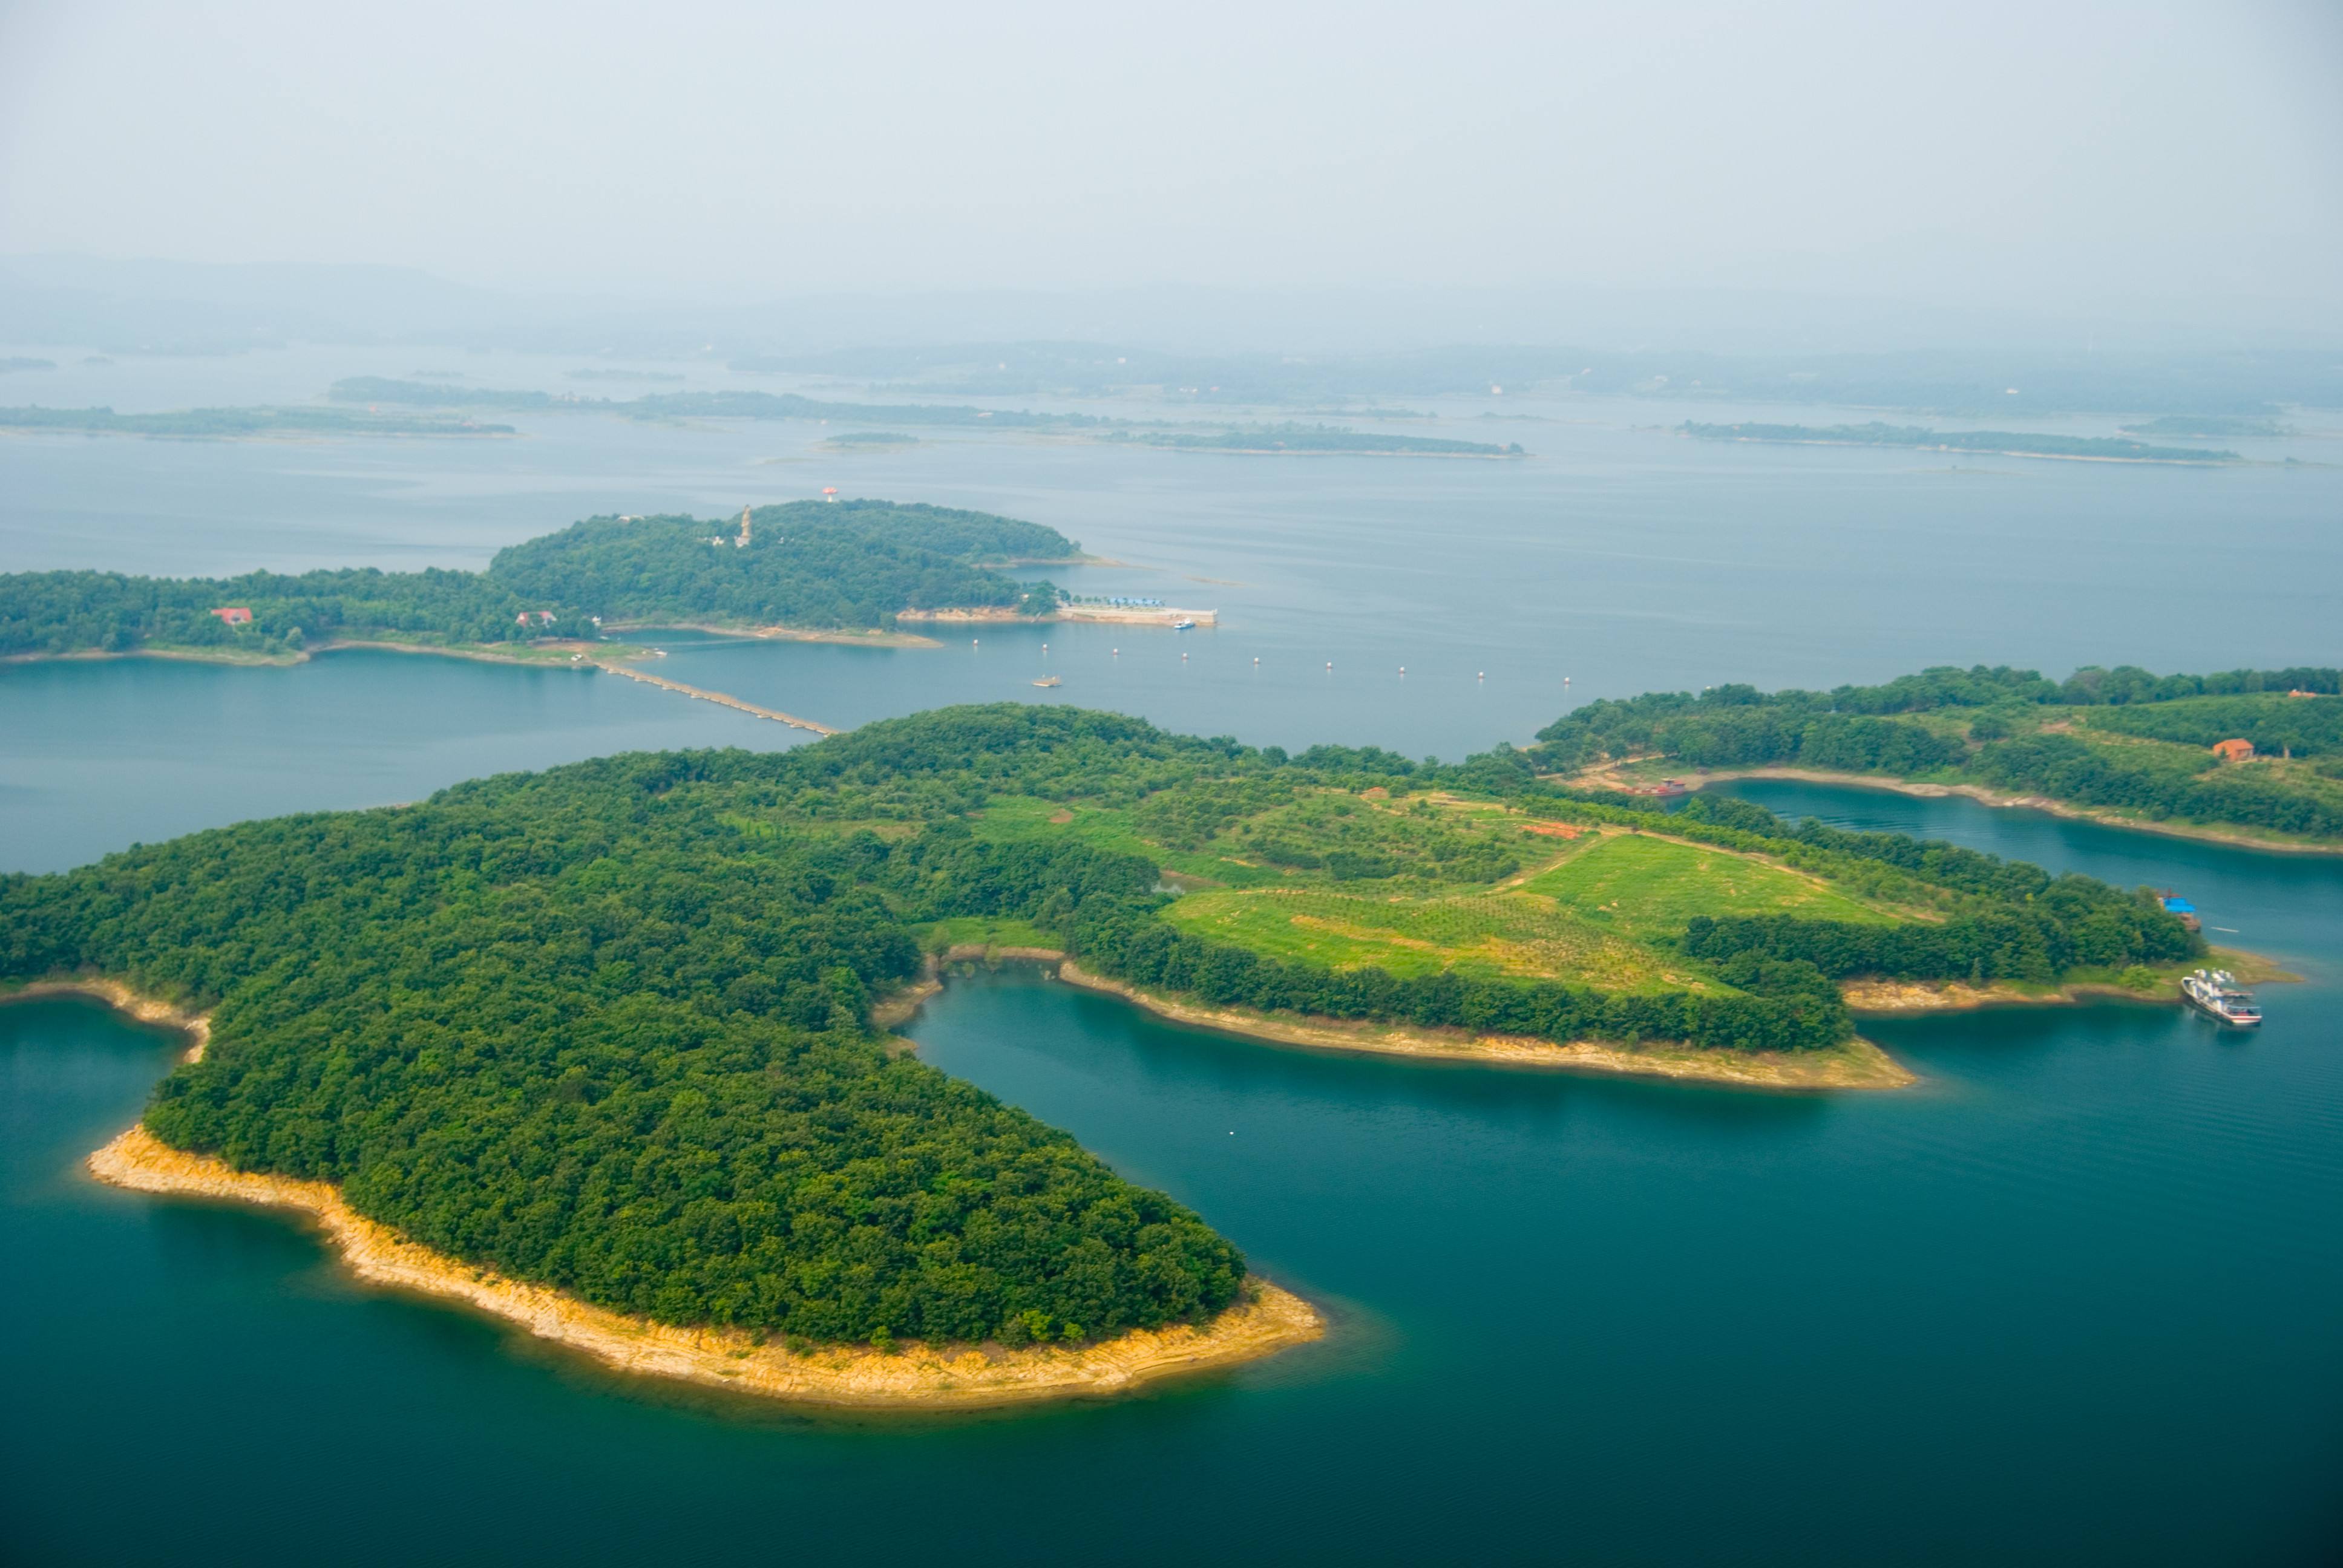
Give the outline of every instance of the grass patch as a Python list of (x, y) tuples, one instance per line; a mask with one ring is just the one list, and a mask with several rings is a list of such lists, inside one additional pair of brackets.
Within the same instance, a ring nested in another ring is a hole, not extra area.
[(1613, 990), (1728, 990), (1691, 965), (1613, 935), (1535, 892), (1474, 890), (1442, 896), (1375, 896), (1300, 888), (1253, 890), (1222, 890), (1190, 895), (1170, 905), (1165, 918), (1184, 930), (1244, 947), (1254, 953), (1335, 970), (1376, 967), (1407, 979), (1453, 969), (1465, 975), (1569, 980)]
[(1596, 928), (1640, 941), (1676, 937), (1694, 917), (1794, 914), (1802, 918), (1890, 924), (1894, 918), (1809, 876), (1722, 849), (1639, 834), (1621, 833), (1594, 839), (1522, 884), (1525, 891), (1547, 896)]

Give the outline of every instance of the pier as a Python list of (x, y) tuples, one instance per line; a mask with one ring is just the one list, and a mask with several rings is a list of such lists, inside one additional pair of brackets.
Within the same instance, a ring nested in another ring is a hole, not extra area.
[(697, 688), (621, 665), (596, 660), (597, 668), (699, 699), (705, 700), (824, 736), (840, 733), (837, 729), (779, 710), (756, 705), (728, 694)]

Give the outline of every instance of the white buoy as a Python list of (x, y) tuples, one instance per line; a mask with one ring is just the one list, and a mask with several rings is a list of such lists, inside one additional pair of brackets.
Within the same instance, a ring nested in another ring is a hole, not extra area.
[(1189, 656), (1186, 652), (1182, 652), (1182, 657), (1183, 662), (1187, 660)]
[(1257, 667), (1261, 661), (1257, 655), (1256, 655), (1252, 659), (1252, 663)]
[(1476, 672), (1476, 679), (1485, 680), (1485, 671)]
[(1403, 678), (1406, 672), (1404, 666), (1400, 666), (1398, 671), (1399, 675)]
[(1330, 673), (1333, 666), (1332, 661), (1328, 661), (1325, 667)]
[(1119, 657), (1119, 647), (1111, 650), (1112, 656)]

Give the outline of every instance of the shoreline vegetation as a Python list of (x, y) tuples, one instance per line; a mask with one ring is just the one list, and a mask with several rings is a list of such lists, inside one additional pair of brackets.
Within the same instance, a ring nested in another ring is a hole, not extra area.
[(926, 1064), (893, 1030), (947, 960), (979, 954), (1058, 962), (1060, 977), (1174, 1020), (1282, 1045), (1795, 1090), (1897, 1088), (1913, 1076), (1859, 1034), (1851, 1005), (1877, 979), (1885, 1010), (2157, 989), (2206, 946), (2149, 895), (1943, 844), (1788, 822), (1748, 802), (1703, 796), (1675, 809), (1557, 789), (1511, 748), (1448, 766), (1365, 748), (1256, 749), (1072, 708), (1001, 703), (880, 721), (798, 749), (632, 754), (462, 783), (409, 807), (277, 818), (132, 849), (69, 873), (0, 879), (0, 982), (107, 977), (216, 1019), (214, 1048), (165, 1075), (140, 1123), (162, 1145), (337, 1201), (467, 1275), (573, 1299), (594, 1333), (629, 1320), (663, 1324), (803, 1398), (808, 1355), (860, 1370), (830, 1393), (860, 1400), (904, 1344), (998, 1346), (1031, 1358), (938, 1356), (945, 1399), (985, 1403), (1031, 1385), (1119, 1388), (1159, 1366), (1222, 1359), (1217, 1324), (1255, 1347), (1262, 1331), (1222, 1313), (1261, 1301), (1241, 1251), (1172, 1197), (1128, 1183), (1067, 1135)]
[(2289, 852), (2343, 853), (2343, 670), (2317, 667), (2160, 676), (2133, 667), (2084, 668), (2059, 683), (2026, 668), (1938, 667), (1875, 686), (1765, 692), (1740, 684), (1589, 702), (1539, 731), (1530, 755), (1540, 776), (1565, 789), (1677, 795), (1701, 782), (1735, 777), (1799, 778), (1926, 796), (1960, 794), (1998, 807), (2026, 807), (2137, 831)]
[[(2215, 825), (2153, 819), (2111, 809), (2080, 806), (2046, 795), (2014, 793), (1972, 783), (1938, 783), (1891, 776), (1795, 768), (1765, 767), (1701, 770), (1682, 781), (1693, 789), (1736, 779), (1779, 779), (1875, 790), (1922, 799), (1966, 798), (1997, 809), (2031, 809), (2071, 820), (2187, 840), (2290, 854), (2343, 855), (2343, 843), (2308, 842)], [(1583, 775), (1591, 781), (1608, 776)]]
[[(237, 1170), (216, 1157), (176, 1149), (156, 1138), (141, 1121), (86, 1157), (85, 1167), (99, 1181), (131, 1191), (292, 1211), (311, 1223), (352, 1275), (377, 1286), (465, 1304), (628, 1375), (684, 1382), (799, 1404), (876, 1411), (950, 1411), (1125, 1394), (1164, 1381), (1240, 1365), (1325, 1337), (1327, 1322), (1308, 1301), (1254, 1274), (1247, 1277), (1236, 1301), (1204, 1324), (1173, 1323), (1081, 1345), (1011, 1348), (995, 1342), (933, 1345), (908, 1340), (883, 1350), (860, 1343), (789, 1344), (739, 1332), (672, 1324), (599, 1308), (557, 1290), (508, 1278), (429, 1248), (351, 1210), (335, 1184)], [(85, 977), (0, 990), (0, 1006), (52, 997), (88, 998), (136, 1020), (177, 1031), (189, 1041), (176, 1060), (196, 1065), (206, 1057), (212, 1020), (107, 977)], [(910, 1007), (934, 991), (931, 984), (907, 988)]]
[(1240, 1300), (1206, 1324), (1135, 1330), (1109, 1341), (1076, 1347), (1009, 1349), (997, 1345), (930, 1345), (907, 1340), (884, 1352), (860, 1344), (814, 1345), (800, 1352), (747, 1333), (677, 1326), (598, 1308), (549, 1288), (517, 1281), (435, 1251), (353, 1211), (332, 1183), (243, 1172), (216, 1159), (171, 1148), (137, 1123), (87, 1157), (86, 1167), (97, 1181), (130, 1191), (292, 1211), (314, 1225), (346, 1269), (369, 1284), (465, 1304), (625, 1374), (682, 1382), (799, 1404), (865, 1410), (951, 1411), (1127, 1393), (1163, 1380), (1242, 1364), (1323, 1337), (1325, 1320), (1303, 1299), (1256, 1277)]
[(284, 658), (316, 645), (363, 640), (517, 650), (551, 638), (601, 641), (605, 628), (709, 625), (782, 638), (871, 642), (894, 635), (897, 616), (958, 609), (1041, 617), (1056, 613), (1066, 597), (1048, 582), (1012, 580), (994, 562), (1084, 560), (1078, 545), (1052, 528), (997, 516), (916, 504), (832, 499), (744, 508), (738, 518), (603, 516), (498, 551), (486, 570), (329, 568), (296, 575), (259, 572), (225, 579), (149, 578), (91, 570), (0, 574), (0, 655), (205, 650), (253, 661)]

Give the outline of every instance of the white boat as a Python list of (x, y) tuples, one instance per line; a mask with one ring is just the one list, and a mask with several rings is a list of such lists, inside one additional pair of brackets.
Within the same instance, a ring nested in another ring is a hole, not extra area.
[(2251, 993), (2239, 986), (2229, 970), (2199, 969), (2183, 979), (2180, 984), (2186, 1000), (2221, 1022), (2236, 1027), (2258, 1027), (2262, 1021), (2262, 1014)]
[(1193, 629), (1197, 623), (1192, 618), (1183, 618), (1172, 622), (1172, 628), (1176, 630)]

